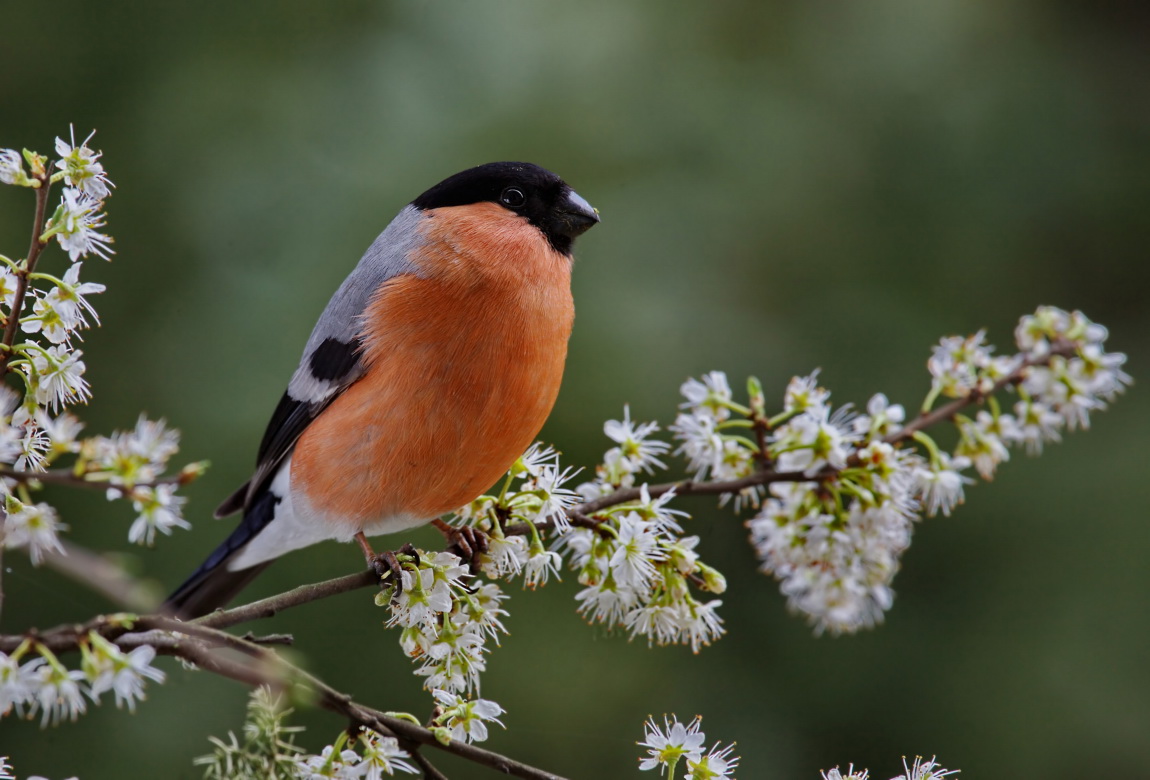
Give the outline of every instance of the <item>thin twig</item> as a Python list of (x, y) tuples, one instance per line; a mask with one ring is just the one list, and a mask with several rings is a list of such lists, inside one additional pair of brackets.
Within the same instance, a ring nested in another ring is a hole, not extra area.
[[(430, 730), (372, 708), (354, 703), (351, 697), (334, 689), (315, 676), (289, 663), (273, 651), (253, 645), (242, 647), (245, 641), (215, 629), (196, 627), (196, 636), (178, 636), (175, 632), (188, 628), (188, 624), (178, 624), (179, 628), (172, 632), (156, 630), (123, 635), (116, 643), (124, 649), (147, 645), (164, 654), (177, 656), (193, 662), (202, 669), (254, 686), (266, 684), (276, 688), (298, 685), (310, 690), (323, 708), (381, 733), (447, 752), (511, 776), (532, 780), (564, 780), (560, 776), (514, 760), (506, 756), (455, 740), (443, 745)], [(214, 651), (214, 643), (242, 652), (241, 657), (228, 657)], [(161, 622), (177, 622), (164, 618)]]
[[(42, 235), (51, 182), (46, 172), (36, 177), (41, 181), (36, 193), (36, 204), (29, 252), (22, 269), (16, 271), (17, 283), (14, 291), (12, 308), (8, 315), (0, 353), (0, 383), (9, 371), (8, 363), (12, 354), (12, 348), (24, 306), (24, 298), (27, 290), (28, 276), (33, 270), (44, 244), (40, 239)], [(4, 593), (2, 577), (3, 569), (2, 561), (5, 513), (0, 508), (0, 615), (3, 611)]]
[(220, 610), (188, 622), (206, 628), (222, 629), (254, 620), (271, 617), (284, 609), (358, 589), (379, 585), (378, 575), (372, 569), (318, 583), (300, 586), (284, 593), (228, 610)]

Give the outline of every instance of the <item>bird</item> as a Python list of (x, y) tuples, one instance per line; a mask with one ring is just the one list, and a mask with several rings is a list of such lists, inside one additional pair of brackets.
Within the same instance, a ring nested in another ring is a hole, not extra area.
[(323, 310), (261, 440), (253, 476), (218, 506), (217, 519), (242, 511), (237, 527), (164, 603), (160, 610), (189, 620), (227, 605), (252, 579), (283, 554), (324, 540), (357, 541), (370, 561), (373, 553), (366, 537), (399, 532), (431, 522), (451, 534), (441, 516), (472, 501), (497, 481), (534, 440), (558, 397), (574, 315), (571, 285), (574, 240), (600, 220), (598, 212), (555, 173), (528, 162), (497, 162), (473, 167), (442, 180), (406, 205), (373, 242)]

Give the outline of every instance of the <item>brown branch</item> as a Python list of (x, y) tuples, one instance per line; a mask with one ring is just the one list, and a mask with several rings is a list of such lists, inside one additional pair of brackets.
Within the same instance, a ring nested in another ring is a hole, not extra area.
[(285, 609), (354, 590), (379, 585), (378, 575), (371, 569), (318, 583), (300, 586), (284, 593), (228, 610), (220, 610), (187, 622), (203, 628), (221, 629), (254, 620), (271, 617)]
[[(12, 349), (24, 304), (24, 298), (27, 290), (28, 276), (33, 270), (44, 244), (40, 239), (43, 229), (50, 184), (49, 175), (45, 172), (36, 177), (40, 182), (40, 186), (37, 190), (32, 234), (29, 252), (22, 269), (16, 271), (17, 282), (13, 298), (13, 305), (6, 322), (0, 355), (0, 382), (6, 376), (9, 370), (8, 363), (12, 354)], [(0, 509), (0, 577), (3, 571), (2, 561), (5, 514)], [(4, 587), (0, 579), (0, 614), (2, 614), (4, 598)]]
[[(529, 780), (564, 780), (559, 776), (514, 760), (504, 755), (455, 740), (443, 745), (429, 729), (354, 702), (351, 696), (337, 691), (313, 675), (289, 663), (274, 652), (218, 630), (196, 626), (191, 636), (186, 632), (190, 625), (166, 618), (147, 618), (158, 625), (176, 625), (171, 631), (158, 629), (123, 635), (116, 643), (124, 649), (146, 645), (156, 648), (158, 652), (179, 657), (194, 663), (202, 669), (254, 686), (266, 684), (278, 688), (294, 685), (307, 689), (323, 708), (383, 734), (447, 752), (505, 774)], [(242, 653), (239, 657), (230, 657), (215, 651), (218, 646)]]
[(24, 267), (16, 272), (17, 282), (13, 300), (13, 307), (6, 325), (3, 338), (3, 347), (0, 351), (0, 378), (8, 372), (7, 364), (12, 353), (11, 348), (14, 343), (23, 307), (29, 276), (34, 270), (40, 254), (47, 242), (41, 241), (44, 225), (47, 203), (51, 186), (49, 177), (46, 173), (36, 177), (40, 182), (40, 186), (36, 191), (36, 204), (31, 241)]

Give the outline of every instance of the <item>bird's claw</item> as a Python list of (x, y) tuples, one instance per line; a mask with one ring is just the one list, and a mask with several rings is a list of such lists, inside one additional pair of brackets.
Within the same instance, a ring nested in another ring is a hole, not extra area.
[(437, 520), (434, 525), (443, 535), (448, 545), (448, 551), (454, 553), (463, 560), (473, 564), (477, 555), (487, 551), (489, 547), (487, 534), (471, 526), (464, 526), (458, 527), (452, 526)]
[(410, 556), (418, 568), (420, 561), (419, 552), (409, 543), (404, 545), (396, 551), (387, 551), (374, 555), (369, 561), (370, 567), (379, 577), (384, 588), (394, 588), (394, 595), (399, 596), (403, 590), (403, 581), (402, 577), (403, 565), (398, 559), (398, 555)]

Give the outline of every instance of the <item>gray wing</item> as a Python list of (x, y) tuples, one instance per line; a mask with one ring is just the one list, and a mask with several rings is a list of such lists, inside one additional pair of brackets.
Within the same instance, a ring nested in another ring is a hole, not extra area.
[(409, 255), (424, 241), (417, 225), (424, 217), (414, 205), (404, 208), (370, 246), (356, 267), (332, 297), (311, 333), (299, 365), (269, 422), (260, 446), (254, 475), (221, 504), (214, 514), (219, 519), (247, 507), (262, 493), (304, 430), (339, 394), (362, 376), (364, 369), (361, 358), (360, 318), (374, 294), (387, 280), (397, 275), (416, 272)]

